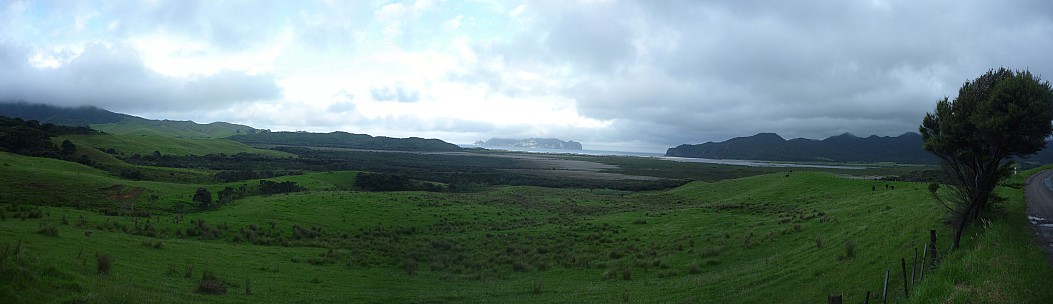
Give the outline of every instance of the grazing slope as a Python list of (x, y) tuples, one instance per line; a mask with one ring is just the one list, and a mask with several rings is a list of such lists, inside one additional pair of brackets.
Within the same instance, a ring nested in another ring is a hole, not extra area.
[(161, 136), (198, 139), (203, 138), (224, 138), (239, 134), (255, 132), (256, 130), (247, 126), (222, 122), (215, 122), (207, 124), (199, 124), (192, 121), (152, 120), (135, 117), (125, 119), (115, 123), (97, 124), (91, 124), (92, 128), (108, 133), (130, 135), (155, 136)]
[[(461, 194), (408, 192), (375, 193), (346, 191), (354, 182), (355, 172), (316, 173), (272, 179), (276, 181), (294, 181), (311, 191), (267, 196), (251, 195), (210, 211), (182, 214), (165, 212), (176, 206), (189, 206), (194, 189), (201, 186), (215, 193), (228, 186), (253, 185), (255, 181), (208, 185), (176, 184), (122, 180), (86, 166), (60, 161), (0, 153), (0, 187), (21, 190), (3, 194), (0, 207), (6, 220), (0, 222), (0, 245), (15, 248), (0, 258), (0, 298), (31, 302), (81, 301), (232, 302), (348, 301), (353, 302), (622, 302), (760, 302), (815, 303), (830, 293), (860, 294), (881, 288), (877, 277), (925, 239), (928, 229), (936, 227), (942, 211), (931, 201), (924, 184), (888, 183), (896, 189), (886, 190), (883, 183), (841, 178), (821, 173), (780, 173), (710, 183), (694, 182), (672, 190), (638, 193), (530, 187), (494, 187), (482, 192)], [(196, 294), (203, 271), (214, 273), (227, 287), (226, 295)], [(155, 211), (151, 219), (101, 215), (84, 206)], [(112, 256), (113, 264), (107, 275), (98, 275), (95, 254)], [(854, 256), (846, 256), (846, 243), (854, 244)]]

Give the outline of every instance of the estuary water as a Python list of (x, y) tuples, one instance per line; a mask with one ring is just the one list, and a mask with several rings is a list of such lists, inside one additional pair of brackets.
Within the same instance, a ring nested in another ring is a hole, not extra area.
[(676, 157), (665, 156), (661, 153), (641, 152), (610, 151), (600, 150), (572, 150), (556, 149), (534, 148), (510, 147), (484, 147), (473, 145), (459, 145), (463, 148), (482, 148), (492, 150), (521, 152), (545, 154), (562, 154), (581, 155), (604, 156), (623, 156), (646, 157), (671, 161), (735, 165), (757, 167), (775, 167), (798, 168), (850, 169), (866, 169), (865, 166), (812, 164), (788, 163), (763, 161), (747, 160), (712, 159), (698, 158)]

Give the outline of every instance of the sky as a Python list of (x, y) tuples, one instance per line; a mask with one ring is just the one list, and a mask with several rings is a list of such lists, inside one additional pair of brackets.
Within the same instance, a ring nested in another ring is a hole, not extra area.
[(0, 100), (71, 106), (90, 105), (147, 118), (237, 123), (276, 131), (347, 132), (396, 137), (437, 138), (462, 145), (491, 138), (551, 137), (582, 142), (586, 149), (655, 152), (681, 144), (723, 140), (772, 131), (786, 138), (822, 138), (842, 134), (893, 136), (917, 130), (923, 116), (943, 97), (954, 98), (963, 83), (995, 68), (1027, 69), (1048, 81), (1053, 75), (1053, 0), (996, 1), (834, 0), (822, 1), (439, 1), (435, 0), (397, 1), (34, 1), (0, 0)]

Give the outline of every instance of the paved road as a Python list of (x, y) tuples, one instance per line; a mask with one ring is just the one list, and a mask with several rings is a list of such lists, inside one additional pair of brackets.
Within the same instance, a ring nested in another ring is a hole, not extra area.
[(1053, 170), (1046, 170), (1033, 175), (1028, 179), (1026, 187), (1026, 196), (1028, 208), (1028, 218), (1037, 235), (1038, 241), (1046, 252), (1050, 263), (1053, 264)]

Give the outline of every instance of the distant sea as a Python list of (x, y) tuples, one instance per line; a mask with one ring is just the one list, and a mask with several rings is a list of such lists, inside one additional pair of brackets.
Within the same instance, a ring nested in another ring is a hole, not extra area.
[(464, 145), (458, 145), (463, 148), (482, 148), (490, 150), (536, 153), (549, 154), (565, 154), (582, 155), (605, 156), (628, 156), (651, 157), (660, 157), (665, 155), (661, 153), (641, 152), (609, 151), (601, 150), (576, 150), (558, 149), (536, 148), (510, 147), (498, 147), (480, 146), (469, 144)]
[(491, 150), (525, 152), (530, 153), (553, 154), (587, 155), (600, 156), (624, 156), (647, 157), (672, 161), (704, 163), (758, 167), (817, 168), (834, 169), (867, 169), (863, 166), (856, 166), (834, 165), (782, 163), (777, 163), (764, 161), (744, 160), (713, 159), (697, 158), (675, 157), (666, 156), (662, 153), (642, 152), (609, 151), (601, 150), (575, 150), (513, 147), (486, 147), (468, 144), (469, 145), (458, 145), (463, 148), (482, 148)]

